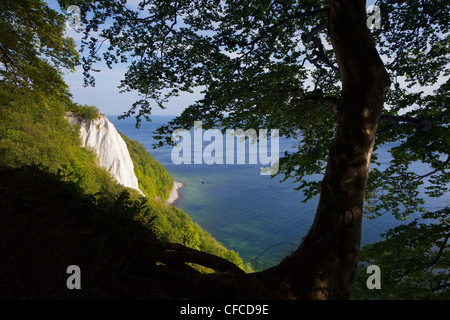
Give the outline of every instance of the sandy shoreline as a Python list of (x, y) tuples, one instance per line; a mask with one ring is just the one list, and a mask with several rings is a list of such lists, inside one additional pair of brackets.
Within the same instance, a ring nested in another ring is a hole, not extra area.
[(172, 205), (177, 201), (179, 197), (179, 192), (177, 191), (185, 186), (185, 184), (184, 183), (177, 181), (174, 180), (174, 184), (173, 188), (170, 193), (169, 196), (168, 201), (167, 199), (166, 204), (171, 205)]

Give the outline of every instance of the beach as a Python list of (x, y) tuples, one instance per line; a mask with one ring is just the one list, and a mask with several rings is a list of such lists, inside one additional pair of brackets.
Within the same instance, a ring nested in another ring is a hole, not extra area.
[(167, 201), (166, 200), (166, 204), (171, 205), (175, 204), (179, 197), (179, 193), (178, 190), (185, 186), (185, 184), (174, 180), (174, 185), (169, 195), (169, 197)]

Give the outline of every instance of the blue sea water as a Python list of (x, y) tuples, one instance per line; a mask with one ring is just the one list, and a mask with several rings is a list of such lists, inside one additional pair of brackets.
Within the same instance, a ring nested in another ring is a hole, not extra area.
[[(165, 167), (175, 180), (185, 183), (185, 187), (180, 190), (180, 196), (175, 206), (187, 212), (193, 220), (228, 248), (238, 252), (245, 262), (250, 262), (255, 269), (267, 268), (277, 263), (296, 248), (306, 234), (313, 221), (318, 200), (318, 196), (302, 204), (303, 194), (293, 189), (298, 186), (290, 181), (280, 183), (281, 176), (272, 177), (259, 174), (259, 169), (264, 166), (259, 163), (254, 165), (246, 164), (184, 164), (175, 165), (171, 158), (172, 146), (153, 149), (153, 131), (173, 118), (169, 116), (152, 116), (152, 122), (143, 122), (139, 129), (135, 129), (135, 118), (118, 120), (116, 116), (107, 116), (118, 130), (133, 140), (137, 140)], [(374, 242), (380, 239), (379, 234), (400, 223), (390, 213), (374, 219), (364, 219), (362, 229), (362, 245)], [(389, 155), (386, 151), (389, 145), (379, 149), (379, 162), (385, 166), (389, 161)], [(280, 138), (280, 155), (293, 146), (294, 141)], [(203, 142), (204, 149), (210, 142)]]

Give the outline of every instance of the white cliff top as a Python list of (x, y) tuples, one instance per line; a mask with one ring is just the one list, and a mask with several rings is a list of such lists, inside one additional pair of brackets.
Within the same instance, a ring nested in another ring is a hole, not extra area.
[(82, 146), (93, 148), (97, 153), (100, 165), (108, 170), (117, 181), (122, 185), (136, 190), (142, 193), (138, 185), (138, 181), (134, 172), (134, 166), (127, 148), (126, 144), (112, 123), (108, 120), (104, 114), (100, 114), (98, 118), (92, 120), (80, 118), (74, 113), (69, 112), (65, 114), (69, 123), (80, 126), (80, 135)]

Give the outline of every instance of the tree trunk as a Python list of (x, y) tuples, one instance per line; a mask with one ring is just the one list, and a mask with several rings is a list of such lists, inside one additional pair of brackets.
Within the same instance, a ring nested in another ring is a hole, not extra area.
[(349, 292), (357, 266), (360, 248), (362, 213), (371, 156), (384, 101), (390, 82), (388, 75), (374, 45), (370, 32), (366, 25), (365, 0), (329, 0), (330, 8), (328, 20), (328, 31), (338, 63), (342, 84), (341, 100), (338, 111), (338, 120), (336, 132), (329, 153), (326, 172), (322, 182), (320, 198), (314, 222), (309, 232), (298, 249), (275, 269), (277, 273), (286, 275), (293, 297), (301, 299), (345, 299), (349, 297)]
[(328, 19), (328, 30), (337, 60), (342, 82), (342, 92), (338, 110), (338, 119), (336, 133), (330, 148), (325, 176), (322, 182), (320, 198), (313, 224), (309, 232), (297, 250), (278, 265), (262, 272), (250, 274), (224, 273), (191, 276), (180, 288), (180, 297), (211, 299), (231, 298), (248, 299), (347, 299), (357, 266), (360, 248), (362, 214), (371, 155), (386, 93), (390, 84), (389, 78), (375, 47), (369, 30), (366, 25), (365, 0), (329, 0), (330, 8)]

